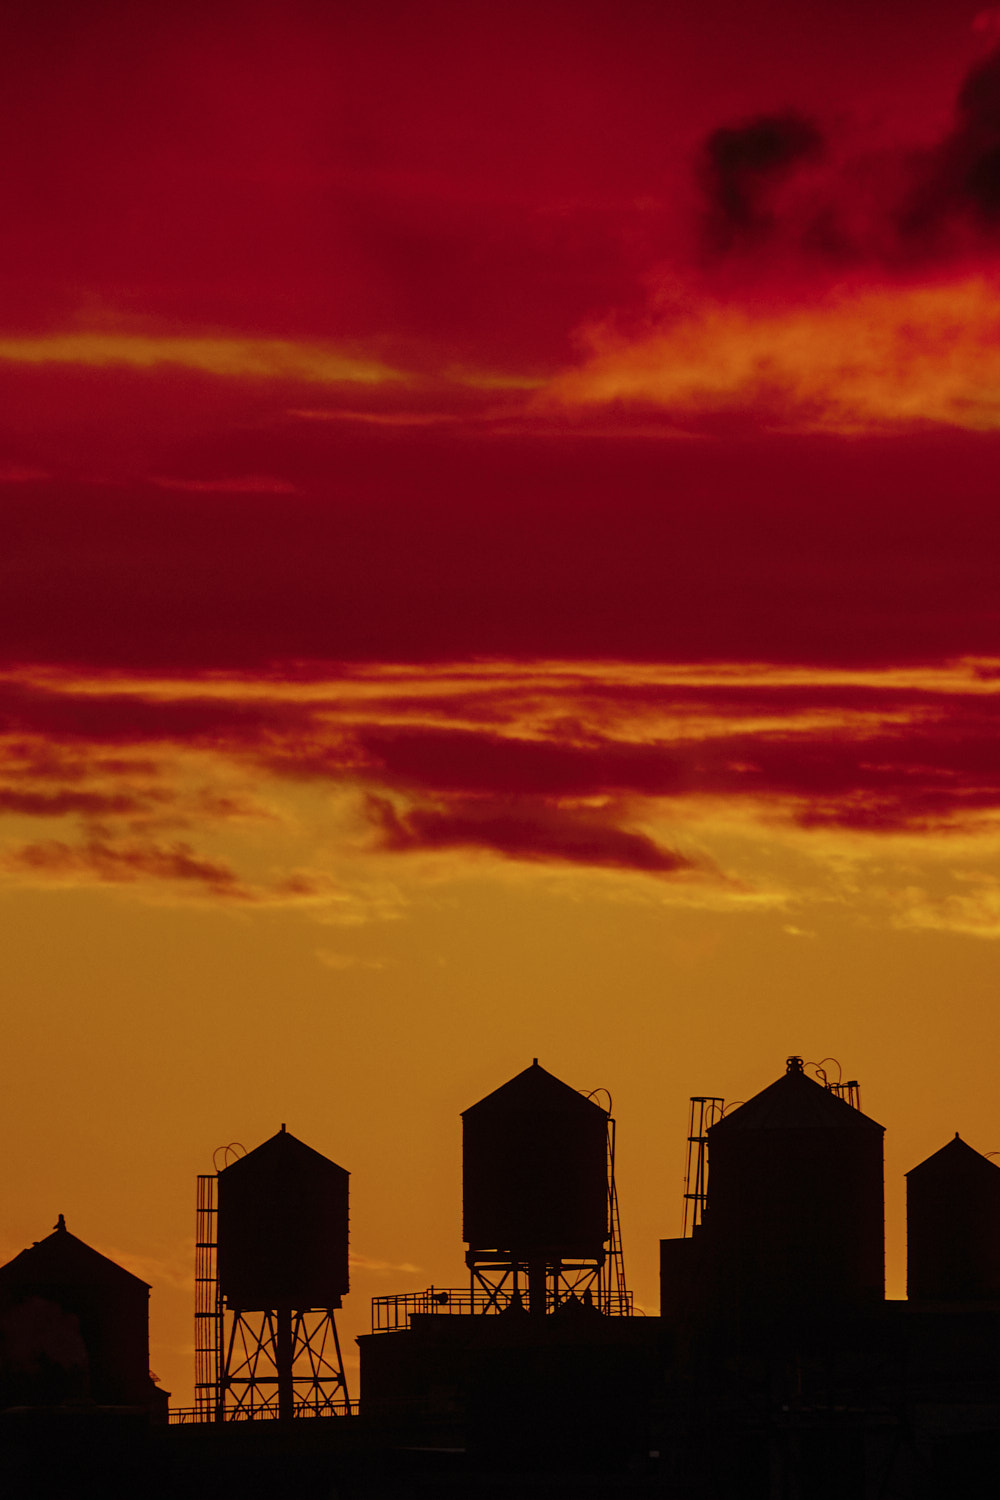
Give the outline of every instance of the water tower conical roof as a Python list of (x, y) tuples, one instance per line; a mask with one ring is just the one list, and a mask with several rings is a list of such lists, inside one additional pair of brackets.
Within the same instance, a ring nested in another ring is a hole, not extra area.
[(281, 1130), (260, 1145), (222, 1169), (219, 1175), (229, 1178), (255, 1174), (283, 1176), (290, 1172), (318, 1172), (324, 1175), (339, 1174), (346, 1178), (350, 1173), (296, 1137), (282, 1126)]
[(541, 1113), (572, 1114), (591, 1118), (595, 1113), (606, 1119), (607, 1111), (541, 1067), (535, 1059), (533, 1064), (461, 1113), (464, 1120), (472, 1115), (508, 1115), (520, 1113)]
[(980, 1179), (985, 1183), (993, 1183), (1000, 1168), (997, 1164), (964, 1142), (956, 1132), (954, 1138), (941, 1148), (905, 1174), (907, 1178), (916, 1177), (931, 1182), (935, 1177), (952, 1180), (971, 1180)]
[(800, 1063), (800, 1059), (790, 1059), (788, 1070), (773, 1083), (712, 1126), (709, 1134), (776, 1129), (834, 1129), (884, 1131), (884, 1127), (805, 1074), (800, 1067), (790, 1066), (793, 1062)]

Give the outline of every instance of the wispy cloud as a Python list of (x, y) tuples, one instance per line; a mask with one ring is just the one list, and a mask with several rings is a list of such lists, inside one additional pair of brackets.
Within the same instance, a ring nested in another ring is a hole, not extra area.
[(374, 1258), (352, 1251), (349, 1256), (349, 1264), (353, 1268), (376, 1275), (391, 1273), (410, 1274), (418, 1274), (422, 1271), (422, 1267), (406, 1262), (398, 1263)]
[(29, 817), (47, 818), (80, 815), (88, 818), (131, 815), (148, 811), (151, 805), (161, 805), (172, 800), (172, 794), (164, 789), (156, 788), (142, 794), (124, 791), (106, 792), (88, 791), (69, 788), (56, 791), (32, 791), (0, 786), (0, 813), (11, 813)]
[[(844, 848), (949, 850), (964, 861), (994, 838), (1000, 822), (1000, 777), (995, 752), (1000, 703), (998, 663), (979, 660), (877, 671), (595, 663), (454, 663), (435, 668), (309, 669), (297, 680), (239, 676), (148, 678), (19, 672), (0, 683), (8, 730), (0, 739), (0, 807), (12, 829), (2, 862), (6, 878), (38, 884), (94, 884), (236, 905), (298, 905), (341, 925), (399, 912), (377, 894), (378, 881), (392, 868), (487, 869), (491, 862), (531, 870), (573, 870), (673, 886), (678, 898), (743, 905), (787, 899), (783, 880), (754, 882), (732, 839), (776, 840), (827, 861)], [(332, 968), (362, 963), (336, 945), (317, 955)], [(57, 817), (71, 832), (49, 836)]]
[(219, 377), (282, 380), (322, 385), (356, 384), (373, 385), (406, 379), (405, 375), (378, 360), (321, 345), (274, 338), (151, 335), (97, 330), (0, 338), (0, 361), (31, 365), (121, 366), (142, 369), (171, 365)]
[(353, 954), (348, 954), (324, 947), (315, 950), (316, 956), (322, 965), (335, 971), (345, 971), (359, 968), (363, 969), (380, 970), (386, 968), (388, 960), (368, 958)]
[(1000, 939), (1000, 877), (980, 871), (959, 872), (952, 876), (959, 888), (948, 892), (933, 891), (916, 884), (903, 884), (899, 889), (885, 894), (894, 925), (903, 929), (940, 932), (995, 941)]
[(70, 885), (90, 883), (118, 885), (149, 881), (180, 885), (191, 885), (215, 897), (241, 901), (252, 899), (252, 894), (224, 861), (200, 856), (189, 844), (182, 842), (166, 845), (112, 842), (104, 839), (93, 838), (78, 845), (52, 839), (26, 844), (6, 851), (0, 859), (0, 867), (8, 873), (43, 882)]

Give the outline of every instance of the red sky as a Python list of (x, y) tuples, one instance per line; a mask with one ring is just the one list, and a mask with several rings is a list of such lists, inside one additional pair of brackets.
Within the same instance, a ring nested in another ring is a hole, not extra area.
[(655, 1308), (655, 1237), (673, 1233), (685, 1096), (700, 1090), (744, 1096), (779, 1072), (786, 1052), (839, 1053), (894, 1145), (889, 1281), (900, 1291), (899, 1175), (960, 1128), (983, 1151), (998, 1146), (989, 1063), (1000, 917), (996, 476), (1000, 449), (1000, 10), (948, 3), (433, 4), (47, 5), (8, 5), (0, 30), (4, 226), (0, 232), (0, 900), (6, 906), (12, 1051), (22, 1064), (5, 1107), (23, 1154), (0, 1247), (18, 1251), (65, 1211), (73, 1229), (154, 1281), (154, 1366), (182, 1396), (189, 1378), (190, 1189), (217, 1144), (289, 1128), (354, 1171), (357, 1332), (367, 1294), (460, 1276), (455, 1116), (535, 1055), (578, 1087), (607, 1084), (620, 1102), (626, 1244), (643, 1304)]

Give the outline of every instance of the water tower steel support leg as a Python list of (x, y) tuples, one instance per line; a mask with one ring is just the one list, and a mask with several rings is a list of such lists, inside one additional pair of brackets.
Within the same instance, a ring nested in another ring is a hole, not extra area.
[(340, 1387), (345, 1408), (350, 1413), (350, 1401), (336, 1321), (333, 1311), (329, 1309), (328, 1314), (333, 1337), (338, 1369), (340, 1373)]
[(547, 1293), (547, 1264), (545, 1260), (533, 1259), (528, 1263), (529, 1312), (535, 1316), (542, 1316), (546, 1313)]
[(227, 1402), (227, 1395), (231, 1388), (230, 1383), (230, 1375), (234, 1362), (234, 1351), (237, 1334), (240, 1325), (241, 1315), (237, 1313), (232, 1317), (228, 1344), (226, 1350), (224, 1364), (219, 1383), (219, 1391), (218, 1414), (216, 1420), (221, 1421), (225, 1419), (225, 1410)]
[(294, 1415), (292, 1318), (291, 1309), (287, 1304), (277, 1309), (276, 1357), (275, 1361), (278, 1387), (278, 1397), (279, 1419), (284, 1420), (291, 1419)]

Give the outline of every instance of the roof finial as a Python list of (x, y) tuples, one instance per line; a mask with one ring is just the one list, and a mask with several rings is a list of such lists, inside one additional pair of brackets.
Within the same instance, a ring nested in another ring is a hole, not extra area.
[(58, 1216), (57, 1223), (54, 1227), (58, 1231), (66, 1231), (66, 1225), (64, 1216), (61, 1212)]
[(286, 1124), (282, 1121), (280, 1128), (281, 1133), (286, 1133)]
[(533, 1061), (533, 1066), (537, 1067), (538, 1065), (538, 1058), (534, 1056)]
[(786, 1073), (801, 1073), (805, 1070), (802, 1057), (793, 1055), (786, 1058)]

